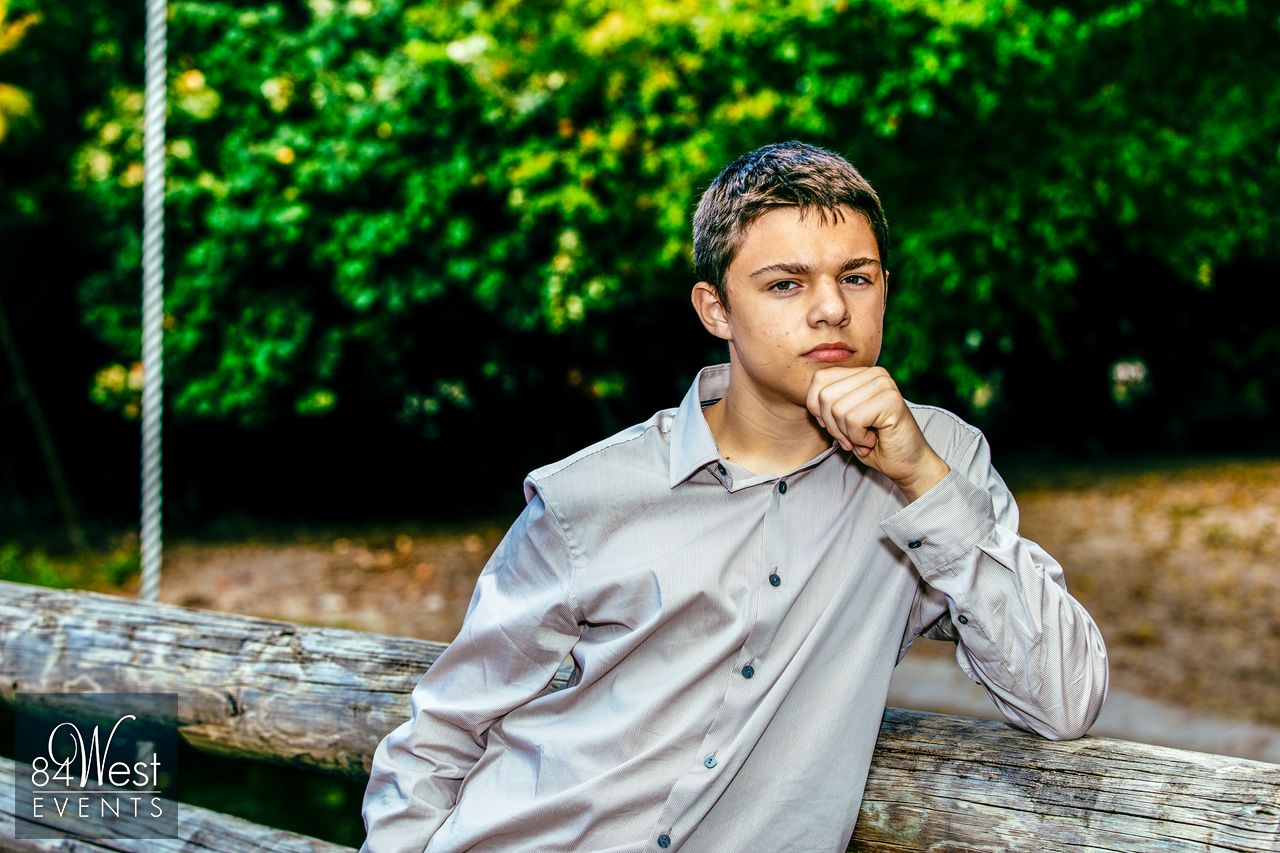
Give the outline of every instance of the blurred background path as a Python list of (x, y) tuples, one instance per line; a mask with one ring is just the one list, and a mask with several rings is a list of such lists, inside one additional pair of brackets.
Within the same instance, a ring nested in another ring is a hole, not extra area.
[[(1145, 697), (1123, 688), (1112, 688), (1099, 719), (1090, 731), (1090, 735), (1135, 741), (1209, 753), (1222, 754), (1280, 764), (1280, 728), (1205, 712)], [(982, 688), (969, 680), (954, 662), (910, 655), (897, 667), (890, 691), (889, 706), (998, 720), (1003, 719)]]

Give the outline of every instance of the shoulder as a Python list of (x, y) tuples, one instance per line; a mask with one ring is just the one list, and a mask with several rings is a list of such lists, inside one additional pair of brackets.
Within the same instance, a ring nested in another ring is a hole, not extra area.
[(962, 457), (969, 457), (979, 445), (985, 442), (985, 438), (980, 430), (950, 411), (940, 407), (913, 403), (908, 400), (908, 406), (926, 439), (937, 453), (953, 465)]
[(646, 421), (626, 428), (571, 455), (530, 472), (524, 482), (525, 499), (529, 500), (536, 491), (548, 503), (591, 501), (609, 496), (616, 498), (620, 490), (632, 488), (650, 479), (665, 483), (667, 458), (668, 434), (675, 409), (667, 409), (656, 413)]

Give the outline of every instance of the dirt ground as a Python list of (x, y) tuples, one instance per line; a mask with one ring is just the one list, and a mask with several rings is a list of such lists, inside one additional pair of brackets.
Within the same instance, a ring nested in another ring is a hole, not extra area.
[[(1040, 543), (1065, 566), (1069, 590), (1089, 609), (1101, 628), (1111, 656), (1113, 687), (1222, 715), (1280, 725), (1280, 461), (1213, 465), (1147, 473), (1073, 476), (1070, 484), (1018, 490), (1023, 535)], [(505, 531), (506, 519), (445, 532), (424, 528), (371, 529), (343, 538), (298, 537), (286, 541), (176, 542), (166, 548), (161, 600), (174, 604), (448, 642), (457, 634), (479, 571)], [(911, 654), (951, 655), (946, 643), (918, 643)]]

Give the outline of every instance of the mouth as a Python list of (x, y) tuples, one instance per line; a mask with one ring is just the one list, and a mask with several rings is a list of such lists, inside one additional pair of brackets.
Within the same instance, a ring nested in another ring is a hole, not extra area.
[(847, 344), (840, 342), (821, 343), (803, 355), (805, 359), (822, 362), (837, 362), (849, 359), (854, 356), (854, 352)]

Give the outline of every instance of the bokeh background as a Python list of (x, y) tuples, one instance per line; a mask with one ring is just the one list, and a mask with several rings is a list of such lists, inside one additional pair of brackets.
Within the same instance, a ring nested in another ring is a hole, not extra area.
[[(790, 2), (403, 2), (396, 0), (170, 2), (164, 449), (167, 553), (162, 601), (451, 640), (478, 569), (519, 506), (522, 474), (678, 402), (699, 366), (727, 359), (689, 310), (691, 213), (702, 190), (725, 163), (756, 145), (797, 137), (844, 153), (880, 191), (890, 220), (892, 281), (883, 360), (912, 400), (948, 407), (985, 430), (1024, 505), (1027, 533), (1052, 546), (1111, 645), (1119, 684), (1140, 694), (1250, 723), (1280, 725), (1280, 578), (1275, 544), (1280, 505), (1280, 332), (1271, 297), (1280, 275), (1280, 9), (1242, 0), (1024, 2), (853, 0)], [(0, 0), (0, 578), (124, 592), (136, 589), (139, 452), (143, 1)], [(350, 794), (326, 789), (334, 812), (351, 811)], [(315, 831), (349, 840), (359, 822)]]

